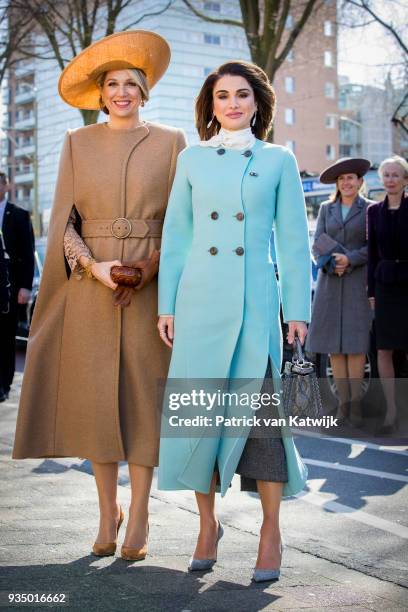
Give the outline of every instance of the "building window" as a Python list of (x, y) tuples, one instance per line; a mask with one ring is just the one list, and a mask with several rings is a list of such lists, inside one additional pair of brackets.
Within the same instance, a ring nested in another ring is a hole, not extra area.
[(286, 29), (292, 29), (293, 27), (293, 16), (290, 14), (289, 13), (286, 19), (285, 26)]
[(333, 59), (332, 52), (330, 51), (325, 51), (324, 54), (324, 65), (327, 67), (333, 67)]
[(295, 110), (291, 108), (286, 108), (285, 111), (285, 123), (288, 125), (293, 125), (295, 122)]
[(294, 153), (295, 153), (295, 150), (296, 144), (294, 140), (287, 140), (285, 144), (285, 146), (289, 149)]
[(335, 149), (334, 145), (328, 144), (330, 145), (326, 145), (326, 158), (329, 160), (334, 160), (335, 158)]
[(204, 9), (209, 11), (220, 12), (221, 8), (220, 3), (218, 2), (213, 2), (208, 1), (204, 2)]
[(288, 76), (286, 77), (285, 78), (285, 91), (288, 93), (293, 93), (295, 89), (295, 82), (293, 77), (289, 76)]
[(352, 146), (350, 145), (340, 145), (339, 148), (339, 153), (340, 157), (347, 157), (352, 156)]
[(333, 36), (333, 25), (331, 21), (326, 20), (324, 23), (324, 34), (329, 37)]
[(205, 33), (204, 36), (204, 42), (208, 44), (219, 45), (221, 44), (221, 37), (218, 35), (211, 34)]
[(326, 117), (325, 122), (326, 128), (331, 129), (335, 129), (336, 127), (336, 116), (331, 114), (327, 114)]
[(335, 98), (335, 86), (333, 82), (326, 82), (325, 85), (325, 94), (326, 98)]
[(292, 62), (294, 59), (294, 52), (293, 48), (291, 49), (290, 50), (287, 55), (287, 61)]

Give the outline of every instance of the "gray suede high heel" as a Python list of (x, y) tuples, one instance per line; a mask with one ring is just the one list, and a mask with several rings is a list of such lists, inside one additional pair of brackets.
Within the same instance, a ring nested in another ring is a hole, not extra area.
[[(189, 562), (188, 571), (205, 571), (211, 569), (216, 562), (218, 558), (212, 559), (195, 559), (192, 557)], [(220, 540), (224, 534), (224, 529), (220, 521), (219, 522), (218, 527), (218, 531), (216, 543), (216, 558), (217, 556), (218, 544)]]
[[(255, 568), (253, 572), (252, 580), (255, 582), (264, 582), (269, 581), (278, 580), (280, 576), (280, 567), (276, 569), (259, 569)], [(282, 563), (282, 557), (284, 545), (281, 541), (280, 547), (281, 559)]]

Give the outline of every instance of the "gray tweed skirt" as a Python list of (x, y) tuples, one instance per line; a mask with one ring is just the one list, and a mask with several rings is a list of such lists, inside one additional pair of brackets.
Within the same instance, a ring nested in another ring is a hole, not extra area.
[[(288, 475), (286, 457), (283, 443), (281, 436), (268, 437), (268, 426), (262, 425), (256, 428), (256, 432), (252, 435), (252, 429), (249, 435), (239, 462), (235, 471), (241, 476), (241, 490), (257, 492), (257, 480), (277, 482), (288, 482)], [(261, 393), (273, 394), (273, 381), (270, 360), (268, 360), (268, 365), (266, 371)], [(261, 406), (256, 412), (256, 416), (261, 419), (266, 418), (278, 418), (277, 408), (270, 406)]]

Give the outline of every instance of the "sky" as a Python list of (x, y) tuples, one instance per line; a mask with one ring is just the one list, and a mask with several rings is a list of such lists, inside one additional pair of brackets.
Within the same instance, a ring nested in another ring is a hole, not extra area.
[[(390, 34), (386, 33), (383, 27), (378, 24), (373, 24), (363, 27), (356, 27), (352, 28), (343, 26), (344, 20), (339, 15), (338, 62), (338, 68), (339, 74), (348, 76), (352, 82), (382, 86), (389, 71), (394, 83), (400, 86), (403, 85), (402, 52)], [(385, 0), (375, 3), (381, 15), (388, 21), (393, 20), (399, 31), (403, 26), (408, 23), (408, 0)], [(407, 27), (404, 33), (407, 37)]]

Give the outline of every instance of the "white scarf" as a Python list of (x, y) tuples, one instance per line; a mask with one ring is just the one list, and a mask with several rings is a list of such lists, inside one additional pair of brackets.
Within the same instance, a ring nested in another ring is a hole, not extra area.
[(244, 129), (231, 131), (221, 128), (219, 132), (208, 140), (199, 142), (199, 146), (210, 147), (219, 147), (221, 146), (230, 149), (238, 149), (238, 150), (251, 148), (255, 143), (256, 139), (250, 127)]

